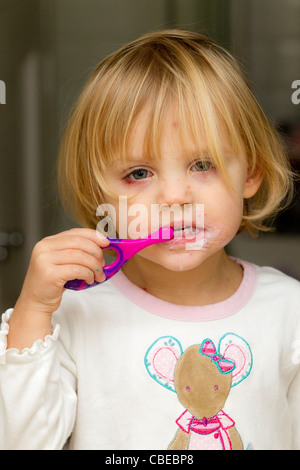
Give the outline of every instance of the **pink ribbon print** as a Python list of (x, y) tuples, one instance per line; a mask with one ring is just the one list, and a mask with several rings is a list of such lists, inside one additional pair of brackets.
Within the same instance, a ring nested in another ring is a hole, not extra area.
[(205, 339), (202, 343), (200, 347), (200, 354), (210, 358), (212, 361), (217, 367), (220, 372), (220, 373), (225, 374), (231, 373), (235, 368), (235, 363), (232, 361), (224, 358), (222, 355), (218, 354), (215, 346), (212, 340), (208, 339)]

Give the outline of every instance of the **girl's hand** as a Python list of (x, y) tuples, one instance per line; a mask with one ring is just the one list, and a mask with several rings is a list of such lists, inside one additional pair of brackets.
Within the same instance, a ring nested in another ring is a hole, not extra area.
[(40, 311), (50, 315), (57, 310), (60, 305), (66, 282), (75, 278), (84, 280), (86, 283), (91, 284), (95, 282), (102, 282), (106, 279), (102, 269), (105, 264), (103, 253), (101, 247), (107, 247), (110, 243), (104, 236), (95, 230), (79, 228), (75, 228), (43, 239), (34, 246), (29, 266), (18, 303), (24, 304), (36, 312)]

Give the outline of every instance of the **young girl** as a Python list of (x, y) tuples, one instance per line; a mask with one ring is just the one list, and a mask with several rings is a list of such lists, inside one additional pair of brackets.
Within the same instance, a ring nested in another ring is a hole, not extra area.
[[(270, 267), (259, 267), (226, 254), (225, 247), (240, 230), (266, 230), (265, 222), (282, 206), (291, 190), (291, 173), (279, 139), (252, 95), (235, 60), (211, 40), (198, 34), (176, 30), (167, 30), (145, 36), (123, 47), (100, 63), (85, 87), (72, 114), (61, 149), (59, 171), (62, 193), (84, 228), (73, 229), (44, 239), (35, 246), (21, 293), (14, 309), (10, 309), (2, 316), (0, 380), (0, 445), (2, 449), (61, 449), (69, 438), (69, 449), (300, 449), (300, 289), (297, 281)], [(151, 212), (154, 206), (160, 208), (160, 216), (169, 215), (169, 225), (175, 229), (173, 239), (152, 245), (139, 252), (112, 278), (96, 286), (76, 292), (64, 289), (66, 281), (76, 278), (90, 284), (105, 281), (103, 249), (110, 246), (106, 236), (95, 229), (99, 223), (98, 207), (105, 203), (115, 210), (116, 233), (128, 233), (138, 207), (144, 207), (140, 236), (148, 236), (152, 233)], [(127, 214), (119, 210), (121, 196), (127, 203)], [(183, 207), (189, 207), (189, 223), (183, 217)], [(204, 207), (204, 218), (197, 217), (197, 207)]]

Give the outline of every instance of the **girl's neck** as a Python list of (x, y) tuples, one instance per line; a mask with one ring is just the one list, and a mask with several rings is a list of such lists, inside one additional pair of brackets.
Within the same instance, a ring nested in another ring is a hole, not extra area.
[(243, 271), (242, 267), (229, 258), (225, 251), (221, 250), (204, 261), (201, 265), (194, 269), (182, 272), (171, 271), (153, 262), (141, 257), (137, 256), (133, 258), (123, 267), (123, 271), (129, 280), (136, 285), (150, 294), (165, 301), (180, 305), (198, 306), (211, 304), (223, 301), (231, 296), (238, 289), (243, 277)]

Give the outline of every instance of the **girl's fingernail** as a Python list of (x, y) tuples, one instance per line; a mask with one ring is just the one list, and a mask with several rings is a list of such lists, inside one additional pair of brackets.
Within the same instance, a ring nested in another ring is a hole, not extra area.
[(100, 232), (96, 230), (96, 235), (98, 239), (103, 240), (107, 240), (107, 237)]

